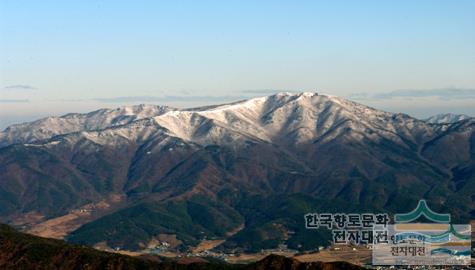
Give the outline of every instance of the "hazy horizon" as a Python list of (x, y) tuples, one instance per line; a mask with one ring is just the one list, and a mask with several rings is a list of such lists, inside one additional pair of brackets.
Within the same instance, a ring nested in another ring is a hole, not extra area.
[[(43, 114), (17, 114), (12, 116), (0, 117), (0, 131), (11, 125), (28, 122), (51, 116), (61, 116), (70, 113), (85, 113), (101, 109), (111, 109), (123, 106), (144, 104), (157, 105), (164, 105), (179, 108), (188, 108), (229, 103), (245, 99), (249, 99), (272, 94), (268, 94), (241, 96), (216, 96), (212, 98), (203, 96), (193, 96), (189, 97), (183, 96), (149, 97), (119, 97), (108, 99), (100, 99), (82, 100), (72, 101), (75, 103), (82, 103), (87, 104), (80, 107), (75, 107), (76, 111), (67, 106), (70, 101), (47, 101), (42, 105), (45, 107), (34, 107), (41, 111), (47, 111), (48, 105), (54, 104), (56, 111), (47, 112)], [(475, 118), (475, 108), (472, 108), (471, 100), (465, 102), (468, 107), (455, 108), (447, 107), (446, 101), (435, 98), (431, 98), (430, 105), (421, 113), (419, 112), (420, 108), (411, 108), (411, 105), (407, 106), (405, 111), (398, 111), (399, 108), (404, 108), (400, 103), (400, 98), (391, 102), (385, 101), (386, 108), (378, 108), (378, 100), (359, 98), (343, 97), (348, 99), (377, 109), (394, 113), (404, 113), (419, 119), (423, 119), (440, 114), (450, 113), (459, 114), (464, 114)], [(2, 105), (4, 109), (11, 104), (6, 103)], [(298, 93), (306, 91), (290, 91), (290, 93)], [(439, 103), (438, 107), (433, 106), (434, 102)], [(406, 102), (411, 102), (411, 98), (406, 98)], [(319, 94), (329, 95), (331, 94), (319, 92)], [(285, 92), (287, 91), (277, 91), (274, 93)], [(30, 105), (27, 101), (25, 107)], [(14, 107), (19, 105), (13, 103)], [(149, 98), (148, 102), (145, 98)]]
[(73, 112), (86, 112), (101, 108), (143, 103), (188, 107), (227, 102), (239, 99), (267, 95), (280, 91), (318, 91), (347, 98), (382, 110), (405, 113), (420, 118), (442, 113), (462, 113), (475, 117), (475, 1), (398, 1), (393, 3), (373, 1), (348, 2), (344, 1), (303, 1), (298, 3), (279, 1), (228, 1), (224, 2), (206, 1), (163, 2), (139, 1), (1, 1), (0, 9), (0, 130), (10, 124)]

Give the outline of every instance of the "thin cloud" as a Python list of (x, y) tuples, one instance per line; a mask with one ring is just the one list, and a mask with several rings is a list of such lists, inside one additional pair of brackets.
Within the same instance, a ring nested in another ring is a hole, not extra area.
[(17, 85), (13, 85), (5, 86), (4, 89), (13, 90), (36, 90), (37, 88), (33, 86), (29, 85), (26, 85), (21, 84)]
[(258, 95), (262, 96), (275, 94), (280, 92), (284, 92), (297, 93), (303, 91), (291, 90), (280, 90), (263, 89), (259, 90), (241, 90), (239, 95), (186, 95), (152, 96), (128, 96), (105, 98), (95, 98), (92, 100), (105, 103), (112, 103), (135, 102), (225, 102), (241, 100), (252, 98)]
[(283, 92), (295, 93), (302, 92), (302, 90), (284, 89), (251, 89), (249, 90), (242, 90), (241, 93), (253, 95), (270, 95), (278, 93)]
[(30, 101), (27, 99), (0, 99), (0, 103), (27, 103)]
[(59, 101), (68, 102), (83, 102), (94, 101), (102, 103), (138, 103), (136, 102), (145, 103), (162, 103), (177, 102), (190, 103), (195, 102), (195, 103), (226, 102), (233, 102), (247, 99), (255, 97), (257, 95), (269, 95), (284, 92), (297, 93), (302, 91), (292, 90), (282, 90), (260, 89), (254, 90), (243, 90), (238, 92), (238, 95), (189, 95), (190, 92), (186, 91), (182, 91), (183, 95), (148, 96), (130, 96), (108, 97), (102, 98), (80, 99), (62, 99)]
[(353, 93), (348, 97), (352, 99), (366, 100), (370, 99), (375, 100), (385, 100), (399, 98), (435, 98), (451, 100), (471, 99), (475, 99), (475, 89), (449, 88), (441, 88), (437, 89), (405, 89), (392, 91), (388, 92), (372, 93)]
[(367, 93), (361, 92), (359, 93), (352, 93), (347, 97), (351, 99), (362, 100), (370, 99), (371, 97), (371, 95)]
[(240, 99), (244, 99), (248, 97), (242, 96), (165, 96), (161, 97), (157, 96), (125, 96), (121, 97), (103, 98), (98, 98), (92, 99), (99, 102), (108, 103), (115, 103), (138, 102), (207, 102), (214, 101), (218, 102), (229, 101), (234, 101)]

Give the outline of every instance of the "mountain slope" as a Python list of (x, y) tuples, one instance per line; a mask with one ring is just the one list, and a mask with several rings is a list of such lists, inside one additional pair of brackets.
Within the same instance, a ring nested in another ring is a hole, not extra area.
[(49, 139), (57, 135), (67, 134), (73, 132), (104, 129), (110, 127), (122, 125), (141, 119), (147, 118), (162, 114), (172, 109), (166, 106), (144, 105), (128, 106), (113, 109), (103, 109), (85, 114), (81, 114), (73, 113), (58, 117), (49, 117), (32, 122), (13, 125), (0, 132), (0, 147), (15, 143), (28, 143), (40, 140)]
[(123, 255), (101, 252), (90, 248), (70, 245), (62, 241), (37, 237), (17, 232), (10, 227), (0, 224), (0, 268), (3, 269), (100, 269), (157, 269), (160, 264)]
[(11, 126), (0, 133), (0, 145), (5, 146), (14, 143), (30, 143), (35, 141), (49, 139), (54, 136), (83, 131), (94, 131), (129, 124), (136, 120), (151, 118), (159, 125), (169, 130), (170, 134), (185, 140), (203, 144), (217, 143), (222, 144), (239, 137), (249, 137), (275, 143), (285, 142), (296, 143), (302, 143), (330, 136), (334, 129), (343, 127), (353, 129), (355, 137), (361, 137), (367, 128), (379, 135), (402, 143), (404, 139), (414, 143), (432, 137), (434, 130), (423, 122), (405, 115), (396, 115), (384, 112), (359, 104), (336, 97), (307, 93), (295, 94), (281, 93), (272, 96), (252, 99), (229, 104), (190, 109), (175, 109), (163, 106), (143, 105), (123, 107), (114, 110), (104, 109), (86, 114), (70, 114), (60, 117), (50, 117), (33, 122)]
[[(20, 136), (16, 144), (7, 143), (0, 151), (0, 219), (14, 224), (28, 213), (37, 212), (46, 219), (63, 215), (88, 203), (96, 203), (106, 197), (119, 194), (125, 197), (121, 209), (85, 225), (69, 235), (71, 241), (92, 244), (105, 240), (116, 246), (138, 249), (158, 234), (175, 234), (187, 246), (209, 237), (229, 238), (222, 248), (256, 250), (273, 247), (284, 242), (293, 248), (310, 249), (327, 242), (325, 232), (310, 232), (302, 227), (301, 217), (308, 211), (377, 211), (402, 212), (410, 210), (420, 198), (425, 198), (435, 210), (453, 212), (454, 220), (466, 220), (473, 216), (475, 179), (474, 174), (475, 146), (474, 119), (444, 125), (430, 124), (403, 114), (392, 114), (336, 97), (308, 93), (294, 94), (280, 94), (222, 105), (188, 109), (136, 109), (148, 112), (131, 118), (145, 118), (123, 123), (110, 120), (109, 110), (105, 122), (93, 115), (94, 122), (106, 123), (95, 128), (78, 125), (76, 131), (31, 141)], [(244, 228), (232, 237), (226, 236), (242, 224)], [(289, 237), (286, 231), (295, 231), (295, 235)], [(30, 133), (38, 134), (33, 124)], [(209, 217), (203, 221), (200, 213)]]

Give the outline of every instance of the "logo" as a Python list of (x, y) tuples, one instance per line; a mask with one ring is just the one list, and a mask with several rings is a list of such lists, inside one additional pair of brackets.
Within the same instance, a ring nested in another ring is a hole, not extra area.
[(426, 201), (424, 200), (420, 200), (416, 208), (412, 211), (407, 213), (401, 214), (396, 214), (394, 219), (396, 223), (408, 223), (416, 220), (422, 216), (423, 216), (431, 221), (438, 223), (450, 223), (451, 218), (450, 214), (439, 214), (431, 210), (427, 205)]
[[(386, 213), (365, 213), (361, 214), (355, 213), (308, 213), (304, 215), (306, 229), (327, 229), (332, 231), (333, 245), (364, 245), (372, 249), (372, 265), (471, 265), (471, 224), (451, 224), (451, 214), (445, 213), (437, 213), (430, 208), (425, 200), (420, 200), (414, 210), (404, 213), (394, 214), (394, 223), (390, 224), (390, 216)], [(426, 223), (418, 222), (424, 218)]]
[[(394, 217), (395, 224), (387, 226), (389, 242), (385, 243), (375, 243), (373, 247), (373, 265), (470, 265), (471, 261), (471, 228), (470, 224), (451, 224), (451, 215), (437, 213), (429, 208), (425, 200), (420, 200), (415, 209), (407, 213), (397, 214)], [(432, 222), (430, 223), (416, 223), (422, 217)], [(378, 230), (377, 225), (373, 229)]]

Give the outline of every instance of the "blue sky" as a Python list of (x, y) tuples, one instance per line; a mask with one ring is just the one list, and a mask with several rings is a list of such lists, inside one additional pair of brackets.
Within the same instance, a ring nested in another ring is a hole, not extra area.
[[(271, 93), (279, 90), (298, 91), (317, 89), (322, 92), (351, 98), (385, 110), (406, 112), (421, 117), (440, 112), (475, 113), (475, 80), (475, 1), (180, 1), (44, 1), (0, 0), (0, 127), (14, 122), (73, 111), (86, 111), (102, 107), (112, 107), (128, 103), (165, 103), (176, 106), (191, 106)], [(389, 95), (395, 91), (423, 92), (407, 96)], [(469, 91), (469, 98), (455, 98), (454, 91)]]

